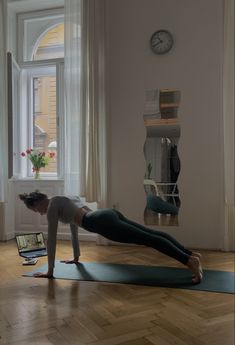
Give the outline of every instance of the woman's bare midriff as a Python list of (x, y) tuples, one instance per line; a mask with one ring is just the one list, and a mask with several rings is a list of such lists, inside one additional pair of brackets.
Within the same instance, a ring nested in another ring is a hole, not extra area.
[(83, 225), (82, 224), (82, 221), (85, 214), (92, 211), (92, 210), (87, 207), (81, 207), (83, 208), (79, 208), (76, 215), (75, 214), (74, 222), (79, 226)]

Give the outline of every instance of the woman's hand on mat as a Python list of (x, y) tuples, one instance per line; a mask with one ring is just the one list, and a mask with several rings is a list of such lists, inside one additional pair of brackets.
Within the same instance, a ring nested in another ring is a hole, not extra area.
[(53, 278), (53, 274), (52, 274), (49, 272), (45, 273), (41, 272), (35, 272), (33, 276), (37, 278)]
[(75, 258), (73, 259), (63, 260), (59, 261), (62, 263), (69, 264), (79, 264), (79, 259)]

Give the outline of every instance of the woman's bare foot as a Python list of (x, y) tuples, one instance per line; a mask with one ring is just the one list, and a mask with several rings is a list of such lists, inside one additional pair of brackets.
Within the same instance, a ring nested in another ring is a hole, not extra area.
[[(196, 257), (201, 261), (202, 256), (201, 253), (197, 252), (192, 252), (192, 254), (191, 255)], [(201, 262), (200, 264), (200, 269), (201, 275), (203, 273), (201, 265)], [(195, 275), (191, 276), (194, 278), (195, 278)]]
[(187, 265), (192, 272), (193, 273), (192, 282), (196, 284), (201, 282), (203, 277), (203, 272), (200, 260), (200, 258), (196, 256), (192, 255), (191, 255), (188, 260)]

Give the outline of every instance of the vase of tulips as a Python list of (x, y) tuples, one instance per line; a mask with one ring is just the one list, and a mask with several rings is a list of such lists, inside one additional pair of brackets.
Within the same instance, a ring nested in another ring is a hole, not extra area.
[(24, 152), (20, 153), (22, 157), (26, 157), (31, 161), (32, 165), (32, 170), (34, 174), (34, 178), (36, 179), (40, 179), (40, 169), (46, 167), (49, 163), (49, 161), (55, 157), (55, 153), (53, 152), (48, 152), (48, 153), (37, 151), (39, 150), (29, 148)]

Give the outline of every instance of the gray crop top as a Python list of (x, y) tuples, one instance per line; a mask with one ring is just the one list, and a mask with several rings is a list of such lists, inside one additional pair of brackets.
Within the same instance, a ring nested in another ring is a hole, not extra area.
[(60, 221), (64, 223), (73, 223), (75, 215), (78, 209), (84, 207), (85, 205), (78, 196), (58, 196), (51, 198), (49, 204), (47, 212), (47, 218), (49, 222), (51, 219), (56, 217)]

